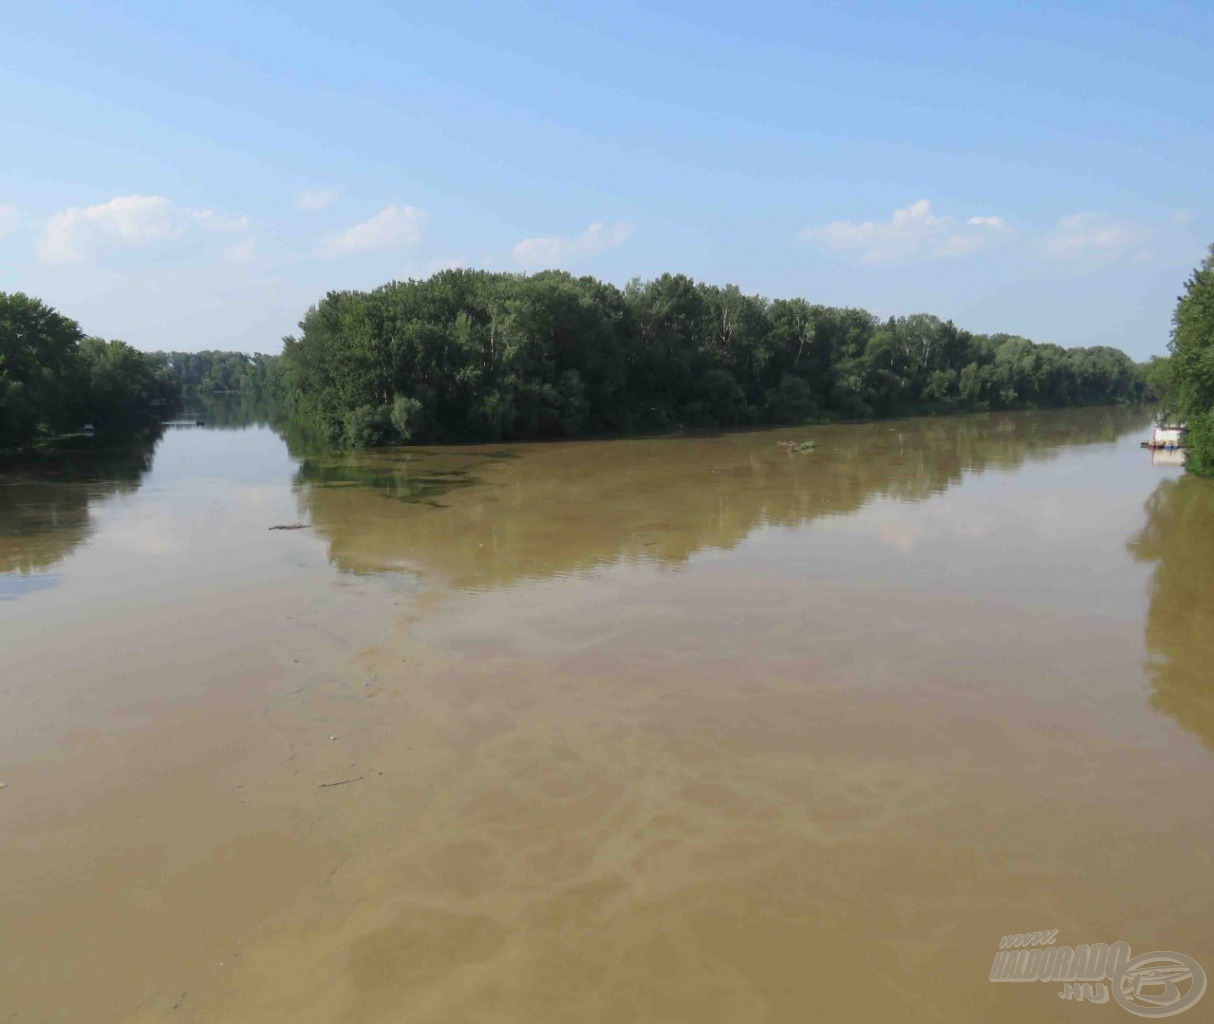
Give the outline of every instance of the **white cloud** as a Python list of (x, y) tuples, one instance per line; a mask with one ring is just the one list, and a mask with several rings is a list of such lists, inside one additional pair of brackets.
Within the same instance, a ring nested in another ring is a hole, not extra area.
[(250, 222), (248, 216), (233, 217), (217, 214), (208, 209), (199, 210), (184, 208), (176, 208), (176, 213), (184, 218), (186, 222), (196, 224), (211, 230), (222, 232), (232, 232), (244, 230), (249, 227)]
[(247, 238), (225, 249), (224, 254), (225, 258), (234, 263), (247, 263), (253, 258), (255, 247), (253, 238)]
[(1190, 209), (1181, 209), (1174, 212), (1171, 219), (1174, 223), (1182, 226), (1186, 226), (1194, 222), (1197, 217), (1197, 211)]
[(995, 216), (972, 216), (966, 222), (967, 227), (975, 230), (960, 230), (949, 235), (932, 250), (936, 255), (947, 256), (958, 256), (967, 255), (987, 246), (1001, 236), (1013, 234), (1013, 230), (1003, 218)]
[(877, 262), (911, 254), (948, 231), (949, 223), (932, 213), (930, 200), (922, 199), (909, 206), (896, 210), (888, 220), (858, 222), (838, 220), (819, 227), (808, 227), (801, 232), (801, 239), (807, 241), (822, 241), (830, 248), (838, 251), (859, 250), (866, 261)]
[(549, 236), (524, 238), (513, 247), (512, 256), (515, 261), (529, 268), (555, 267), (600, 253), (606, 250), (620, 246), (630, 237), (633, 231), (632, 225), (621, 221), (609, 226), (601, 222), (592, 224), (579, 236), (572, 238)]
[(134, 247), (184, 236), (193, 227), (220, 232), (243, 230), (249, 225), (246, 217), (233, 218), (219, 215), (210, 210), (182, 207), (163, 196), (118, 196), (108, 202), (88, 207), (70, 207), (50, 217), (36, 246), (38, 258), (49, 263), (67, 263), (80, 262), (96, 251), (121, 247)]
[(865, 262), (878, 263), (925, 253), (938, 256), (958, 256), (968, 254), (990, 243), (999, 234), (1011, 233), (1011, 229), (1002, 218), (990, 216), (970, 217), (964, 226), (959, 226), (953, 217), (934, 214), (929, 200), (922, 199), (906, 207), (895, 210), (888, 220), (859, 222), (839, 220), (820, 226), (807, 227), (798, 235), (802, 242), (820, 242), (837, 251), (858, 251)]
[(426, 211), (409, 206), (393, 206), (385, 208), (369, 219), (327, 237), (321, 244), (321, 251), (328, 255), (341, 255), (358, 252), (415, 245), (422, 240)]
[(297, 195), (296, 204), (300, 210), (308, 212), (316, 212), (327, 208), (337, 196), (336, 190), (305, 190)]
[(13, 233), (17, 228), (20, 222), (20, 214), (16, 207), (10, 205), (0, 204), (0, 237)]
[(1107, 259), (1115, 259), (1144, 240), (1151, 233), (1140, 226), (1116, 222), (1106, 215), (1098, 213), (1078, 213), (1061, 218), (1050, 233), (1043, 239), (1041, 247), (1043, 254), (1048, 258), (1061, 261), (1070, 261), (1091, 256)]
[(971, 226), (983, 226), (992, 228), (998, 230), (1011, 230), (1003, 218), (996, 216), (974, 216), (967, 219), (967, 224)]

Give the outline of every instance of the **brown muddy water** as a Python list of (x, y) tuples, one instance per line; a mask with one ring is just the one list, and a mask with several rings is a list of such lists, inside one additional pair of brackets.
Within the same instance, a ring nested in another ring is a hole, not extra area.
[[(1129, 943), (1135, 953), (1178, 950), (1214, 973), (1214, 487), (1140, 451), (1150, 413), (1100, 408), (699, 437), (307, 456), (266, 427), (172, 429), (153, 447), (0, 472), (0, 900), (0, 1022), (392, 1022), (1068, 1022), (1133, 1020), (1123, 1006), (1061, 1000), (1062, 982), (1003, 984), (988, 979), (1001, 936), (1058, 928), (1057, 944)], [(789, 456), (778, 440), (817, 439), (814, 453)], [(1208, 1020), (1214, 995), (1177, 1019)]]

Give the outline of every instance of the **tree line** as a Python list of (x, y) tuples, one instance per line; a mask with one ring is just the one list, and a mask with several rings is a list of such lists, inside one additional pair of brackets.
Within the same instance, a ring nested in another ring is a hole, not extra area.
[(89, 423), (99, 430), (134, 427), (155, 420), (159, 410), (174, 406), (181, 391), (170, 370), (126, 343), (85, 335), (78, 323), (24, 293), (0, 293), (0, 449), (19, 448), (59, 434), (75, 431)]
[(1065, 348), (1007, 334), (977, 335), (927, 313), (881, 320), (865, 310), (814, 305), (800, 298), (772, 300), (670, 274), (622, 288), (555, 270), (531, 276), (452, 269), (426, 279), (390, 283), (370, 291), (334, 291), (305, 313), (298, 336), (286, 337), (279, 370), (286, 396), (335, 443), (352, 447), (409, 442), (473, 442), (868, 418), (919, 413), (1099, 404), (1145, 400), (1151, 392), (1142, 367), (1114, 347)]
[(897, 415), (1134, 402), (1175, 391), (1174, 358), (1140, 365), (1112, 347), (1065, 348), (1006, 334), (976, 335), (928, 313), (881, 320), (865, 310), (814, 305), (802, 299), (772, 300), (670, 274), (623, 288), (554, 270), (530, 276), (454, 269), (423, 280), (393, 282), (369, 292), (331, 292), (304, 316), (298, 336), (285, 338), (282, 357), (221, 351), (141, 353), (124, 343), (85, 336), (77, 323), (27, 295), (0, 293), (0, 449), (18, 446), (92, 422), (100, 429), (134, 423), (188, 395), (229, 394), (280, 401), (328, 443), (352, 447), (398, 443), (475, 442), (874, 418)]
[(1155, 386), (1168, 416), (1182, 421), (1187, 427), (1184, 440), (1187, 451), (1186, 463), (1189, 470), (1199, 475), (1214, 476), (1214, 245), (1188, 280), (1175, 308), (1169, 358), (1154, 361), (1150, 369)]
[(175, 410), (183, 396), (223, 394), (259, 399), (275, 396), (278, 388), (277, 356), (226, 351), (144, 353), (123, 342), (86, 335), (77, 322), (25, 293), (0, 293), (0, 450), (26, 447), (57, 436), (77, 432), (87, 425), (102, 432), (143, 426)]
[(256, 396), (271, 395), (276, 389), (276, 365), (278, 357), (259, 353), (251, 355), (241, 352), (212, 350), (197, 352), (154, 352), (149, 357), (156, 365), (164, 367), (177, 382), (184, 394), (235, 394)]

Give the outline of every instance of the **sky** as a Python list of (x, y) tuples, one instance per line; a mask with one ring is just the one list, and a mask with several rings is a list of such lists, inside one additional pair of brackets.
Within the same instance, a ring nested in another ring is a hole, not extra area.
[(795, 2), (431, 3), (314, 2), (66, 3), (7, 4), (0, 39), (0, 290), (35, 294), (94, 333), (150, 349), (276, 351), (310, 306), (331, 290), (370, 287), (455, 266), (530, 272), (553, 266), (619, 283), (675, 272), (753, 292), (895, 315), (929, 311), (976, 332), (1004, 331), (1063, 345), (1115, 344), (1139, 359), (1165, 351), (1176, 295), (1214, 237), (1210, 168), (1214, 167), (1214, 3)]

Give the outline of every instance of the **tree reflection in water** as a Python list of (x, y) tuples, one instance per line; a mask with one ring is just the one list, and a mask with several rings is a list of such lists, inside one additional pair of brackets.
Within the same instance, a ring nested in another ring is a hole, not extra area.
[(1152, 657), (1147, 666), (1152, 686), (1151, 705), (1176, 719), (1182, 726), (1199, 736), (1207, 746), (1214, 748), (1214, 514), (1214, 481), (1187, 476), (1161, 482), (1146, 503), (1147, 521), (1142, 531), (1130, 542), (1130, 550), (1138, 559), (1155, 563), (1146, 628), (1146, 645)]
[[(434, 571), (454, 584), (480, 588), (576, 572), (631, 558), (677, 566), (704, 548), (732, 549), (759, 526), (797, 526), (824, 516), (847, 515), (879, 497), (916, 502), (947, 490), (969, 474), (1055, 458), (1068, 447), (1109, 442), (1149, 423), (1149, 413), (1138, 408), (1115, 407), (1084, 410), (999, 414), (699, 436), (508, 446), (504, 448), (405, 448), (316, 456), (287, 437), (301, 463), (296, 482), (302, 508), (329, 544), (331, 562), (351, 573), (395, 571), (404, 566)], [(811, 454), (789, 454), (778, 441), (810, 437), (821, 443)]]
[[(30, 575), (44, 572), (64, 559), (91, 534), (91, 507), (112, 496), (134, 492), (150, 469), (162, 431), (158, 428), (121, 443), (41, 454), (36, 457), (0, 465), (0, 574)], [(38, 585), (28, 580), (19, 587), (24, 592)]]

